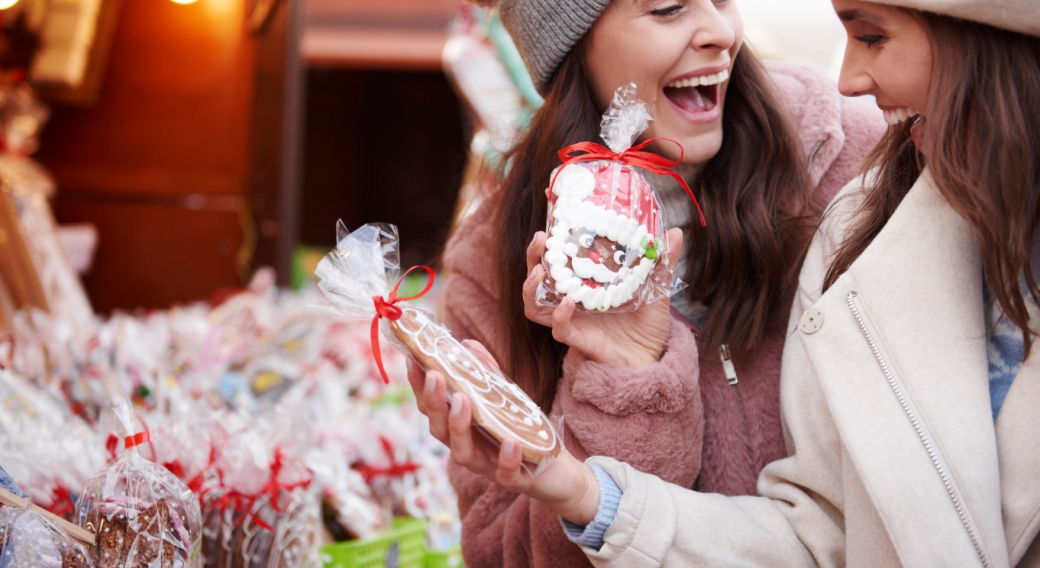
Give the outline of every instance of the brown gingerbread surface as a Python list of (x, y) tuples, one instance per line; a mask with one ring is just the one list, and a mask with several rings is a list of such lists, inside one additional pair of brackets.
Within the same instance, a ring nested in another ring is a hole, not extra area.
[(136, 515), (133, 511), (124, 510), (107, 517), (100, 528), (97, 553), (97, 568), (172, 568), (174, 564), (174, 545), (169, 540), (173, 538), (173, 529), (171, 525), (169, 504), (166, 499), (160, 499), (144, 511)]
[(491, 370), (458, 341), (448, 329), (425, 312), (407, 305), (401, 305), (402, 317), (390, 323), (390, 327), (399, 341), (406, 345), (416, 360), (425, 368), (443, 373), (448, 383), (449, 393), (462, 392), (472, 401), (474, 423), (500, 443), (509, 435), (519, 441), (525, 461), (537, 464), (546, 458), (557, 455), (562, 449), (562, 443), (557, 433), (543, 412), (517, 385), (499, 373)]

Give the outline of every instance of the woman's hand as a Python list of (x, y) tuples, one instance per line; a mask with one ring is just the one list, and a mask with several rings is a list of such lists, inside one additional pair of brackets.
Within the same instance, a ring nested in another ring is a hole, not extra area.
[(516, 440), (508, 438), (497, 448), (483, 435), (474, 436), (472, 424), (472, 405), (469, 399), (461, 393), (455, 393), (451, 398), (451, 405), (447, 403), (444, 378), (439, 372), (426, 373), (424, 389), (427, 395), (426, 407), (432, 434), (450, 448), (452, 460), (457, 464), (511, 491), (525, 494), (541, 502), (562, 517), (576, 524), (583, 525), (590, 523), (595, 516), (599, 503), (599, 486), (590, 468), (575, 458), (565, 450), (544, 467), (537, 475), (533, 475), (522, 463), (522, 452)]
[[(588, 524), (595, 516), (599, 503), (599, 486), (591, 470), (565, 450), (548, 464), (535, 476), (523, 467), (522, 453), (516, 440), (508, 438), (498, 447), (482, 434), (475, 435), (472, 420), (472, 405), (469, 399), (461, 393), (453, 394), (449, 405), (446, 381), (441, 373), (434, 371), (425, 373), (413, 362), (409, 374), (409, 379), (421, 411), (428, 416), (432, 435), (450, 448), (453, 461), (468, 470), (512, 491), (525, 494), (543, 503), (565, 519), (580, 525)], [(491, 369), (499, 371), (497, 364), (488, 352), (478, 342), (466, 341), (466, 346)]]
[[(638, 368), (657, 362), (663, 354), (671, 328), (670, 301), (665, 299), (641, 306), (636, 311), (601, 314), (578, 312), (572, 299), (565, 297), (557, 307), (539, 306), (536, 299), (537, 289), (546, 276), (541, 260), (545, 247), (546, 233), (538, 231), (527, 250), (528, 278), (523, 285), (523, 296), (526, 316), (532, 321), (551, 328), (555, 339), (578, 350), (591, 360), (616, 367)], [(667, 234), (670, 252), (670, 263), (657, 263), (656, 272), (665, 273), (668, 266), (676, 266), (682, 246), (682, 233), (680, 229), (671, 229)]]

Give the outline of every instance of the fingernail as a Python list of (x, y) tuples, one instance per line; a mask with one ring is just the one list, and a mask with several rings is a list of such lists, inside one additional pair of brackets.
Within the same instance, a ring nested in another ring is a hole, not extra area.
[(535, 273), (537, 269), (538, 265), (537, 265), (533, 267), (532, 268), (528, 275), (528, 280), (534, 278)]
[(425, 383), (424, 388), (426, 393), (431, 394), (435, 391), (436, 387), (436, 380), (431, 374), (427, 374), (425, 379)]
[(460, 414), (462, 409), (462, 394), (457, 393), (452, 396), (451, 415), (456, 416)]
[(509, 456), (513, 454), (516, 448), (516, 442), (511, 438), (507, 438), (502, 446), (503, 454)]

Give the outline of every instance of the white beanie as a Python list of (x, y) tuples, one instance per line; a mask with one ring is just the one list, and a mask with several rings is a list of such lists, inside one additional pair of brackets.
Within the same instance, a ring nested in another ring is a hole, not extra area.
[(912, 9), (946, 15), (966, 20), (978, 22), (1020, 33), (1036, 36), (1040, 36), (1040, 0), (865, 0), (870, 2)]

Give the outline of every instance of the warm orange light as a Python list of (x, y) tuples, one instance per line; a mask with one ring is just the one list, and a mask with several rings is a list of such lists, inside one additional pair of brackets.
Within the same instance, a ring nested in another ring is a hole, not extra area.
[[(186, 5), (195, 3), (199, 0), (170, 0), (177, 4)], [(5, 0), (0, 0), (1, 1), (7, 1)]]
[(10, 8), (17, 4), (18, 0), (0, 0), (0, 10), (5, 10)]

